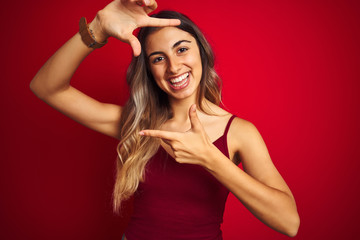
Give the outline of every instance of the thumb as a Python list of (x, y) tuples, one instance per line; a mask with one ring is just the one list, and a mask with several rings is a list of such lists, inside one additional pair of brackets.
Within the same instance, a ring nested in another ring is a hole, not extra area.
[(190, 107), (189, 112), (189, 116), (191, 124), (191, 129), (195, 130), (196, 131), (201, 131), (203, 129), (202, 126), (202, 125), (197, 115), (196, 108), (196, 104), (194, 104)]
[(131, 47), (133, 51), (133, 55), (136, 57), (140, 55), (141, 53), (141, 45), (139, 41), (131, 32), (127, 34), (123, 37), (121, 36), (119, 32), (114, 32), (114, 33), (112, 36), (121, 41), (129, 44)]
[(129, 38), (128, 36), (128, 41), (131, 46), (133, 50), (133, 55), (136, 57), (140, 55), (141, 53), (141, 45), (139, 41), (134, 35), (130, 34)]

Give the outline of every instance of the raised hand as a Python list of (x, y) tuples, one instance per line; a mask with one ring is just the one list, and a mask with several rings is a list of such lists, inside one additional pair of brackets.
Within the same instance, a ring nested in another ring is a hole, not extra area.
[(185, 163), (201, 165), (207, 169), (212, 157), (220, 151), (212, 144), (212, 143), (206, 133), (197, 115), (196, 110), (196, 105), (194, 104), (190, 107), (189, 114), (191, 125), (191, 129), (185, 132), (174, 132), (159, 130), (143, 130), (138, 134), (145, 136), (160, 138), (166, 143), (170, 146), (173, 151), (175, 160), (180, 163)]
[(159, 19), (150, 17), (147, 15), (157, 8), (157, 4), (155, 0), (115, 0), (109, 4), (102, 10), (99, 11), (90, 26), (94, 33), (95, 37), (98, 42), (102, 42), (111, 36), (130, 44), (133, 50), (134, 56), (140, 55), (141, 51), (140, 41), (133, 35), (133, 31), (138, 27), (153, 26), (157, 27), (174, 26), (181, 24), (179, 19)]

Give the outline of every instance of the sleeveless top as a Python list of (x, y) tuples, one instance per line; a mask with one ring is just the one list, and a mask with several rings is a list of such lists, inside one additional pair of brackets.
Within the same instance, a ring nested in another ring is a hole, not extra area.
[[(139, 186), (134, 195), (133, 209), (133, 213), (126, 229), (125, 234), (127, 240), (182, 240), (186, 239), (197, 240), (222, 240), (222, 233), (220, 227), (223, 220), (223, 214), (226, 200), (228, 196), (229, 192), (214, 176), (201, 166), (192, 164), (181, 164), (177, 162), (160, 146), (156, 154), (151, 158), (146, 166), (144, 182), (140, 182)], [(227, 142), (227, 134), (231, 123), (235, 116), (233, 115), (229, 120), (225, 129), (224, 134), (213, 143), (225, 156), (229, 157)]]

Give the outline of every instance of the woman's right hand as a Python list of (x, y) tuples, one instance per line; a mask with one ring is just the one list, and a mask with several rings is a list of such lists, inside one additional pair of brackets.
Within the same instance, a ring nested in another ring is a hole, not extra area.
[(111, 36), (130, 44), (133, 50), (134, 56), (140, 55), (141, 51), (141, 46), (139, 41), (133, 34), (134, 30), (139, 27), (153, 26), (155, 27), (176, 26), (182, 23), (177, 19), (161, 19), (148, 17), (148, 14), (155, 10), (157, 8), (157, 4), (155, 0), (115, 0), (99, 11), (94, 19), (90, 24), (90, 28), (93, 32), (97, 41), (102, 42)]

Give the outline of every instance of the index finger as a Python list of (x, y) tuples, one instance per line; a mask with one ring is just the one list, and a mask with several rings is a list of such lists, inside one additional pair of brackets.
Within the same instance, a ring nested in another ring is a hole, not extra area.
[(146, 22), (144, 22), (144, 24), (140, 27), (162, 27), (173, 26), (177, 26), (181, 24), (181, 21), (178, 19), (165, 19), (150, 17), (148, 17)]
[(169, 140), (176, 140), (177, 138), (177, 134), (178, 133), (174, 132), (159, 130), (143, 130), (139, 132), (140, 135), (145, 136), (154, 137)]
[(146, 6), (145, 10), (147, 13), (148, 14), (153, 11), (157, 9), (157, 5), (158, 6), (156, 1), (154, 0), (144, 0)]

